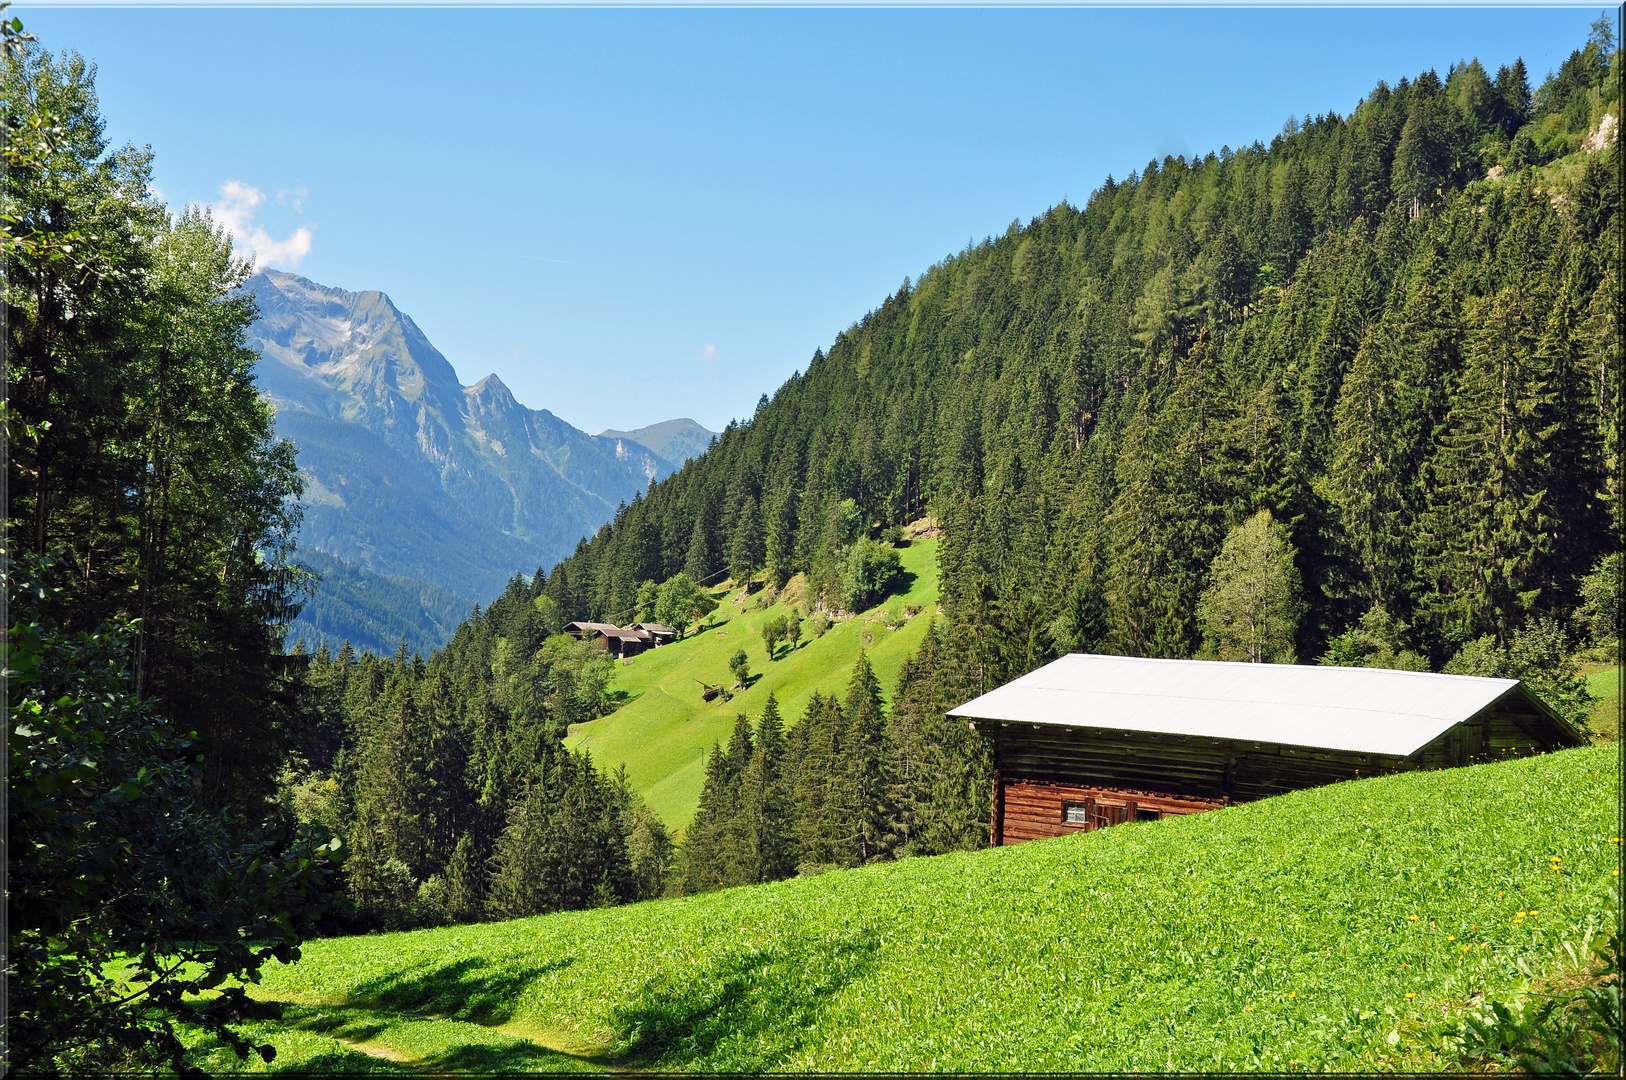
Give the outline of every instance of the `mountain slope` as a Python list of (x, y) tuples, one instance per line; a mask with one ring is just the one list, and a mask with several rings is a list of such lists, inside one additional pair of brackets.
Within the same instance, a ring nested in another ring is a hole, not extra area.
[(427, 656), (450, 639), (460, 622), (468, 616), (474, 602), (416, 578), (378, 574), (315, 550), (301, 550), (299, 560), (322, 576), (317, 593), (309, 599), (287, 634), (288, 642), (301, 641), (311, 653), (323, 646), (336, 653), (347, 641), (357, 650), (370, 650), (379, 655), (393, 654), (404, 637), (408, 652)]
[(578, 430), (547, 411), (523, 407), (495, 374), (464, 388), (449, 362), (384, 294), (327, 288), (296, 275), (266, 270), (244, 285), (258, 300), (261, 316), (250, 332), (249, 345), (259, 353), (258, 379), (278, 407), (277, 430), (300, 446), (300, 464), (310, 478), (302, 543), (378, 573), (417, 578), (460, 595), (485, 598), (498, 593), (510, 576), (560, 558), (673, 465), (640, 445), (618, 448)]
[(640, 503), (549, 575), (548, 591), (564, 618), (595, 618), (632, 606), (638, 583), (689, 567), (748, 564), (781, 580), (802, 572), (832, 601), (843, 554), (835, 532), (847, 501), (873, 532), (928, 513), (942, 524), (942, 596), (951, 624), (1001, 644), (985, 660), (994, 686), (1073, 649), (1175, 657), (1230, 650), (1222, 617), (1201, 607), (1229, 537), (1263, 510), (1285, 530), (1299, 604), (1277, 630), (1300, 660), (1313, 660), (1366, 617), (1393, 620), (1399, 645), (1442, 667), (1467, 640), (1507, 636), (1542, 618), (1566, 625), (1583, 577), (1617, 546), (1621, 527), (1618, 370), (1621, 206), (1615, 132), (1620, 55), (1596, 35), (1533, 93), (1521, 64), (1489, 72), (1476, 61), (1377, 86), (1345, 117), (1330, 111), (1250, 146), (1158, 161), (1095, 190), (1080, 208), (1065, 203), (932, 265), (853, 324), (690, 467), (657, 484)]
[[(1595, 747), (1466, 768), (1351, 781), (1206, 813), (978, 852), (921, 858), (671, 900), (418, 932), (309, 941), (298, 964), (270, 966), (252, 996), (285, 1003), (280, 1020), (257, 1023), (254, 1034), (278, 1045), (277, 1067), (301, 1071), (582, 1071), (601, 1067), (700, 1072), (1404, 1072), (1452, 1069), (1457, 1053), (1442, 1041), (1475, 996), (1509, 1002), (1530, 977), (1559, 975), (1614, 918), (1620, 776), (1615, 748)], [(219, 1045), (199, 1049), (211, 1070), (244, 1068)]]
[[(567, 746), (588, 749), (601, 769), (625, 766), (628, 781), (670, 828), (682, 832), (694, 817), (705, 775), (701, 754), (717, 743), (727, 744), (737, 712), (759, 717), (771, 692), (788, 723), (799, 722), (814, 691), (827, 696), (845, 694), (860, 650), (866, 654), (889, 695), (905, 660), (922, 642), (938, 603), (937, 542), (919, 541), (899, 552), (908, 580), (907, 591), (856, 617), (841, 620), (820, 637), (812, 637), (811, 624), (794, 652), (780, 644), (778, 660), (768, 660), (760, 627), (794, 607), (784, 596), (768, 607), (756, 606), (764, 594), (743, 602), (738, 589), (726, 593), (709, 630), (633, 658), (632, 664), (619, 667), (611, 689), (631, 699), (609, 716), (573, 727)], [(729, 658), (739, 647), (746, 650), (754, 682), (730, 702), (703, 702), (697, 680), (731, 685)]]
[(629, 431), (607, 429), (598, 433), (597, 438), (637, 443), (662, 458), (677, 465), (691, 458), (698, 457), (708, 449), (717, 433), (709, 431), (691, 419), (680, 418)]

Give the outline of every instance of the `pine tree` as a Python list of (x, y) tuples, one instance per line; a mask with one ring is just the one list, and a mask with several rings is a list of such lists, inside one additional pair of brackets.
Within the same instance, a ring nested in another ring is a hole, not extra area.
[(845, 722), (830, 803), (834, 825), (842, 842), (836, 860), (845, 865), (857, 865), (878, 859), (887, 854), (888, 821), (891, 815), (886, 769), (890, 754), (886, 742), (886, 728), (879, 684), (865, 654), (860, 651), (844, 704)]
[(1325, 487), (1358, 574), (1356, 593), (1369, 604), (1404, 614), (1410, 610), (1414, 583), (1412, 552), (1417, 515), (1423, 510), (1424, 469), (1448, 400), (1447, 392), (1461, 365), (1462, 331), (1454, 298), (1439, 289), (1437, 261), (1425, 258), (1407, 283), (1404, 307), (1368, 332), (1344, 381), (1334, 413), (1332, 445)]
[(762, 533), (761, 522), (755, 498), (747, 495), (741, 504), (739, 515), (729, 541), (729, 574), (735, 581), (747, 582), (762, 565)]
[(758, 883), (787, 877), (795, 872), (790, 797), (785, 775), (786, 742), (775, 696), (770, 692), (755, 733), (750, 761), (742, 774), (740, 819), (741, 823), (743, 877), (746, 883)]
[(683, 569), (695, 582), (709, 581), (718, 568), (714, 564), (710, 540), (705, 524), (705, 516), (701, 515), (696, 517), (694, 525), (691, 532)]
[(810, 699), (802, 721), (797, 727), (806, 733), (802, 738), (804, 748), (797, 763), (793, 793), (798, 865), (827, 866), (837, 862), (842, 835), (839, 831), (838, 806), (833, 802), (831, 789), (840, 758), (843, 717), (840, 702), (833, 696), (825, 698), (815, 693)]
[(1465, 641), (1485, 633), (1508, 636), (1522, 616), (1539, 602), (1550, 577), (1545, 571), (1556, 547), (1559, 524), (1552, 511), (1555, 485), (1571, 482), (1555, 471), (1553, 437), (1562, 425), (1548, 365), (1537, 358), (1537, 337), (1524, 298), (1511, 285), (1493, 296), (1469, 302), (1464, 311), (1468, 332), (1465, 371), (1429, 472), (1428, 505), (1418, 532), (1418, 565), (1427, 591), (1422, 600), (1431, 628), (1447, 640)]
[(726, 847), (729, 828), (736, 809), (730, 778), (731, 771), (726, 751), (715, 742), (705, 761), (705, 778), (694, 818), (685, 834), (681, 856), (680, 884), (683, 893), (692, 894), (707, 891), (724, 886), (728, 872)]

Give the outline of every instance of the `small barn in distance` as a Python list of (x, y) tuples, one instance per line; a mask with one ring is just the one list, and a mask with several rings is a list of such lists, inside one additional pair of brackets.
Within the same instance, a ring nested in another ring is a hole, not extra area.
[(581, 640), (592, 640), (595, 635), (608, 631), (618, 631), (619, 627), (612, 624), (587, 621), (573, 621), (564, 625), (563, 632)]
[(1453, 766), (1581, 744), (1582, 737), (1516, 680), (1357, 668), (1170, 660), (1071, 654), (948, 712), (990, 738), (994, 761), (992, 843), (1004, 844), (1203, 810), (1360, 776)]
[(676, 638), (676, 629), (668, 625), (650, 622), (634, 623), (629, 629), (640, 631), (648, 635), (651, 645), (657, 647), (673, 642)]
[(653, 623), (641, 623), (622, 628), (613, 624), (584, 621), (578, 621), (565, 624), (563, 632), (579, 639), (589, 641), (618, 659), (631, 657), (649, 648), (666, 644), (675, 639), (676, 633), (672, 627)]

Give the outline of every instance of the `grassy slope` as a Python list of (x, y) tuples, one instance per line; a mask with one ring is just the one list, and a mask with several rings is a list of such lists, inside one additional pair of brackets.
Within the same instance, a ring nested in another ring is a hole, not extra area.
[[(860, 649), (866, 651), (886, 693), (890, 693), (902, 664), (919, 645), (938, 602), (936, 540), (924, 540), (899, 551), (903, 567), (913, 577), (906, 595), (893, 597), (880, 607), (901, 610), (908, 604), (920, 605), (922, 613), (894, 631), (879, 622), (880, 608), (836, 624), (818, 640), (804, 640), (792, 655), (780, 644), (780, 659), (770, 663), (759, 631), (763, 623), (789, 610), (785, 603), (757, 609), (755, 597), (738, 606), (739, 589), (727, 594), (714, 614), (715, 626), (677, 643), (637, 656), (631, 665), (620, 667), (612, 690), (626, 693), (631, 701), (604, 719), (574, 727), (568, 745), (590, 749), (598, 766), (612, 768), (625, 763), (629, 780), (670, 828), (681, 831), (692, 819), (704, 778), (701, 753), (727, 740), (738, 712), (759, 716), (771, 691), (788, 723), (800, 719), (811, 693), (844, 693)], [(732, 685), (728, 659), (742, 645), (746, 650), (755, 682), (731, 701), (702, 702), (699, 680)]]
[(894, 863), (675, 900), (457, 928), (310, 942), (300, 963), (270, 971), (255, 996), (293, 1003), (282, 1025), (259, 1026), (280, 1046), (279, 1069), (407, 1069), (359, 1054), (319, 1033), (336, 1029), (364, 1049), (422, 1066), (571, 1070), (609, 1066), (707, 1070), (1305, 1070), (1436, 1067), (1431, 1038), (1477, 990), (1506, 999), (1519, 987), (1521, 961), (1551, 972), (1592, 923), (1617, 907), (1618, 747), (1602, 746), (1470, 768), (1354, 781), (1198, 815), (986, 851)]
[(1621, 670), (1619, 664), (1592, 671), (1586, 675), (1588, 690), (1597, 701), (1592, 708), (1590, 721), (1595, 737), (1604, 740), (1619, 740), (1621, 724)]

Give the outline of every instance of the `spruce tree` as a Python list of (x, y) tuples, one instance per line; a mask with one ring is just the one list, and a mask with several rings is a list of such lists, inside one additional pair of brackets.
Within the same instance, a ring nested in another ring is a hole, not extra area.
[(888, 823), (891, 816), (890, 793), (886, 776), (889, 751), (886, 742), (886, 727), (879, 683), (865, 654), (860, 651), (844, 704), (845, 723), (835, 774), (832, 800), (834, 824), (845, 850), (837, 850), (838, 861), (846, 865), (857, 865), (877, 860), (888, 853)]
[(795, 872), (792, 807), (785, 775), (786, 741), (775, 697), (771, 692), (755, 732), (750, 761), (742, 774), (740, 811), (743, 877), (746, 883), (758, 883), (787, 877)]
[(1468, 302), (1464, 320), (1469, 326), (1464, 373), (1429, 473), (1428, 504), (1417, 537), (1419, 569), (1427, 590), (1422, 601), (1431, 629), (1448, 641), (1465, 641), (1485, 633), (1508, 636), (1522, 616), (1541, 600), (1560, 527), (1553, 510), (1557, 485), (1571, 482), (1556, 471), (1553, 439), (1562, 426), (1550, 363), (1538, 357), (1537, 333), (1528, 309), (1532, 301), (1510, 286), (1489, 297)]
[(798, 728), (805, 730), (805, 745), (797, 765), (793, 794), (798, 865), (827, 866), (837, 862), (841, 836), (836, 818), (840, 808), (833, 801), (833, 780), (838, 766), (842, 740), (843, 716), (839, 701), (833, 696), (826, 698), (814, 693)]

